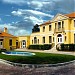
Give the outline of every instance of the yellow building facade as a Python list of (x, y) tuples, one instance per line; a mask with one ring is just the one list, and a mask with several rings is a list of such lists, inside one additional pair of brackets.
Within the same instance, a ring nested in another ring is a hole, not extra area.
[(0, 33), (0, 49), (7, 49), (7, 50), (19, 48), (26, 48), (30, 45), (39, 44), (54, 44), (56, 46), (58, 44), (64, 43), (65, 44), (73, 44), (71, 43), (75, 44), (75, 12), (68, 14), (63, 14), (65, 15), (61, 14), (58, 14), (51, 20), (44, 23), (40, 25), (39, 24), (40, 31), (39, 32), (35, 32), (33, 33), (29, 36), (19, 36), (17, 37), (12, 35), (8, 33), (7, 28), (4, 28), (4, 29), (3, 33), (1, 30)]
[(8, 32), (7, 28), (5, 26), (4, 31), (0, 31), (0, 49), (13, 50), (19, 48), (27, 48), (30, 44), (30, 36), (19, 36), (17, 37), (10, 34)]
[(18, 38), (19, 44), (19, 48), (27, 48), (30, 44), (30, 36), (19, 36)]
[(17, 37), (10, 34), (8, 34), (7, 28), (4, 28), (4, 31), (0, 31), (0, 49), (5, 49), (9, 50), (12, 49), (10, 50), (15, 49), (18, 47), (18, 42)]
[(40, 32), (32, 33), (30, 37), (30, 44), (54, 44), (56, 46), (58, 44), (65, 43), (63, 44), (68, 44), (75, 43), (75, 12), (73, 13), (68, 14), (62, 15), (64, 14), (58, 14), (51, 20), (40, 25)]

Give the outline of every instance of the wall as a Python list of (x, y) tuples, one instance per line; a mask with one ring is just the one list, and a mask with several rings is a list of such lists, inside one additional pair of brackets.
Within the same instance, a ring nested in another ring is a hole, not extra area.
[(10, 50), (9, 41), (11, 38), (12, 40), (12, 47), (15, 48), (16, 48), (16, 42), (17, 38), (15, 37), (4, 37), (3, 45), (5, 49)]
[[(55, 39), (56, 39), (56, 44), (57, 44), (57, 40), (59, 39), (57, 37), (58, 34), (61, 34), (63, 36), (63, 43), (67, 44), (74, 43), (74, 38), (73, 37), (74, 37), (74, 33), (75, 33), (75, 27), (74, 27), (74, 22), (73, 22), (73, 19), (71, 19), (63, 15), (60, 15), (60, 14), (57, 15), (51, 20), (51, 24), (45, 24), (45, 25), (42, 25), (40, 26), (40, 32), (39, 33), (32, 33), (30, 37), (30, 44), (32, 44), (32, 40), (34, 40), (34, 38), (36, 35), (37, 39), (39, 39), (39, 44), (43, 44), (42, 41), (43, 40), (42, 37), (44, 37), (45, 36), (46, 39), (45, 39), (45, 44), (49, 44), (49, 36), (52, 36), (52, 43), (55, 43)], [(64, 32), (57, 32), (56, 33), (54, 31), (55, 30), (55, 23), (58, 23), (59, 21), (62, 23), (62, 21), (64, 21)], [(51, 31), (49, 31), (49, 25), (51, 25), (52, 29)], [(45, 32), (43, 32), (43, 27), (45, 26)], [(65, 41), (65, 36), (66, 36), (66, 41)], [(53, 42), (53, 37), (54, 37), (54, 42)], [(56, 36), (56, 37), (55, 36)], [(33, 41), (34, 42), (34, 41)], [(38, 44), (38, 43), (37, 44)]]
[(20, 49), (21, 47), (21, 41), (24, 40), (26, 41), (26, 46), (27, 48), (30, 44), (30, 36), (19, 36), (18, 38)]

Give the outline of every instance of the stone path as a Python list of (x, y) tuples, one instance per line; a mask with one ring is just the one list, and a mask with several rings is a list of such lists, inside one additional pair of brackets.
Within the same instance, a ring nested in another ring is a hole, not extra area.
[(39, 68), (25, 68), (12, 66), (9, 66), (5, 64), (0, 63), (0, 75), (75, 75), (75, 62), (68, 65), (64, 66), (53, 67)]

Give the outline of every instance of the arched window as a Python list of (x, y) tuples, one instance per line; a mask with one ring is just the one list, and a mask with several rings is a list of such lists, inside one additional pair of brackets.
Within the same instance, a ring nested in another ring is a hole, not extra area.
[(58, 34), (57, 37), (62, 37), (62, 35), (60, 34)]
[(34, 44), (37, 44), (37, 37), (34, 37)]

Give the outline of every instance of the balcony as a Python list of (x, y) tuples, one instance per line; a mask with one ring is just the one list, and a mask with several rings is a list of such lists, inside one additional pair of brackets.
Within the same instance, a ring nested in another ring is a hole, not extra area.
[(64, 28), (55, 28), (54, 31), (54, 33), (64, 32)]

